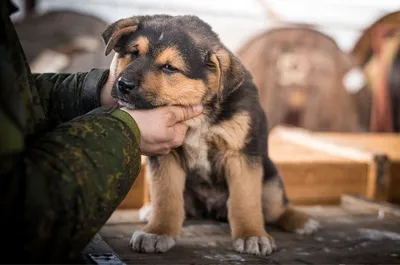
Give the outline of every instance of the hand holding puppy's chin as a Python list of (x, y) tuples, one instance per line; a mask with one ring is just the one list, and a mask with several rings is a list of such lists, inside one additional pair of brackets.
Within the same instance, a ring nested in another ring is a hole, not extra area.
[(151, 156), (164, 155), (168, 154), (172, 149), (181, 146), (184, 141), (188, 127), (184, 122), (193, 118), (201, 114), (204, 108), (201, 106), (189, 106), (185, 107), (175, 106), (168, 106), (145, 110), (138, 110), (140, 109), (132, 110), (125, 106), (121, 107), (121, 109), (129, 114), (135, 121), (139, 128), (141, 135), (141, 141), (140, 148), (143, 155)]

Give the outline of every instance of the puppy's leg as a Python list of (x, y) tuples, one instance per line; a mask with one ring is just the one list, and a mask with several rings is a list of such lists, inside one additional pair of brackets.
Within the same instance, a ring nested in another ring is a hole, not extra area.
[(264, 163), (264, 176), (262, 190), (262, 203), (265, 222), (273, 224), (287, 231), (294, 232), (301, 234), (311, 234), (320, 228), (319, 221), (314, 220), (307, 214), (294, 209), (291, 205), (287, 197), (283, 182), (276, 169), (275, 166), (270, 159), (266, 159)]
[(227, 182), (229, 190), (229, 198), (227, 203), (228, 211), (228, 217), (234, 242), (233, 246), (236, 251), (245, 253), (261, 255), (271, 254), (276, 247), (274, 240), (265, 230), (261, 203), (261, 187), (263, 170), (261, 162), (257, 162), (251, 163), (247, 161), (246, 157), (238, 152), (234, 154), (228, 154), (224, 163)]
[(130, 244), (135, 252), (164, 252), (174, 246), (176, 238), (179, 236), (184, 219), (184, 207), (183, 194), (185, 182), (185, 173), (177, 160), (172, 153), (165, 156), (158, 157), (156, 162), (151, 164), (151, 183), (150, 188), (151, 204), (152, 208), (149, 223), (144, 227), (143, 231), (138, 231), (133, 234)]
[(147, 203), (140, 208), (139, 213), (139, 220), (143, 222), (148, 223), (150, 221), (152, 212), (152, 207), (151, 203)]
[[(152, 207), (151, 202), (148, 202), (140, 208), (139, 213), (139, 220), (143, 222), (147, 223), (150, 221), (152, 212)], [(147, 182), (149, 189), (149, 194), (151, 198), (151, 178), (152, 172), (150, 163), (151, 159), (156, 159), (154, 158), (148, 158), (148, 165), (145, 169), (146, 171), (145, 175), (146, 177), (145, 181)]]

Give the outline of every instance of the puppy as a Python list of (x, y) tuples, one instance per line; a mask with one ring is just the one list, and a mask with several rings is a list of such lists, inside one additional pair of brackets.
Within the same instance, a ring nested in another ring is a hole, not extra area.
[(118, 57), (117, 70), (118, 78), (111, 94), (119, 100), (120, 104), (133, 109), (149, 109), (161, 106), (204, 104), (204, 112), (199, 116), (187, 122), (189, 129), (183, 145), (171, 151), (168, 155), (149, 157), (149, 171), (151, 206), (151, 217), (144, 229), (133, 234), (130, 244), (135, 252), (165, 252), (173, 246), (180, 233), (185, 218), (211, 218), (228, 221), (230, 225), (234, 248), (237, 252), (264, 255), (271, 254), (276, 248), (274, 240), (265, 230), (265, 223), (272, 223), (288, 231), (306, 234), (313, 233), (320, 225), (308, 216), (293, 209), (288, 200), (282, 180), (274, 164), (268, 156), (267, 121), (259, 101), (258, 91), (252, 80), (252, 77), (235, 55), (224, 46), (208, 24), (194, 16), (183, 16), (155, 15), (153, 16), (140, 16), (122, 19), (110, 25), (102, 35), (106, 45), (106, 56), (114, 49)]

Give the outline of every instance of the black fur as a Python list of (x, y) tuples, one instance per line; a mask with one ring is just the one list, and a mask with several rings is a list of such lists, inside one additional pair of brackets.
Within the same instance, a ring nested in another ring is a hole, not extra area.
[[(138, 30), (134, 33), (123, 38), (118, 44), (121, 50), (139, 36), (146, 36), (149, 40), (150, 46), (149, 53), (135, 60), (142, 60), (127, 67), (124, 71), (134, 78), (139, 78), (147, 71), (156, 71), (154, 62), (156, 54), (168, 47), (174, 47), (182, 53), (188, 67), (184, 74), (189, 78), (202, 80), (206, 82), (207, 73), (212, 70), (207, 65), (208, 52), (214, 47), (223, 47), (217, 35), (212, 31), (211, 27), (196, 17), (190, 16), (175, 17), (161, 15), (152, 17), (138, 17), (140, 22)], [(241, 151), (247, 158), (249, 164), (262, 162), (264, 171), (263, 183), (278, 179), (284, 192), (283, 205), (288, 203), (284, 188), (283, 183), (275, 166), (268, 156), (268, 143), (267, 120), (259, 100), (258, 90), (253, 82), (251, 74), (238, 62), (236, 57), (232, 55), (232, 63), (224, 78), (224, 87), (221, 98), (216, 95), (206, 102), (203, 102), (212, 127), (230, 119), (237, 113), (245, 111), (250, 114), (250, 129), (247, 137), (248, 141)], [(229, 195), (228, 187), (223, 174), (224, 170), (223, 166), (215, 166), (220, 152), (212, 143), (208, 143), (208, 160), (211, 166), (210, 176), (204, 177), (198, 169), (189, 167), (185, 149), (181, 147), (174, 149), (186, 173), (185, 208), (189, 217), (198, 218), (211, 218), (221, 220), (227, 220), (226, 201)], [(149, 167), (156, 168), (160, 166), (157, 157), (149, 157)], [(237, 71), (241, 71), (244, 80), (238, 80)], [(193, 39), (193, 33), (203, 38)], [(134, 102), (134, 98), (127, 98), (128, 101)], [(160, 40), (161, 34), (165, 37)]]

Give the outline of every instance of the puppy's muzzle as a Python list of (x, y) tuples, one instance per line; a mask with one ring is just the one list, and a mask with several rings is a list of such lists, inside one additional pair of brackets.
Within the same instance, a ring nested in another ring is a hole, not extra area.
[(120, 77), (117, 82), (117, 87), (120, 93), (124, 94), (128, 94), (132, 91), (137, 89), (139, 86), (139, 82), (138, 82), (134, 80), (129, 80), (125, 78), (121, 77)]

